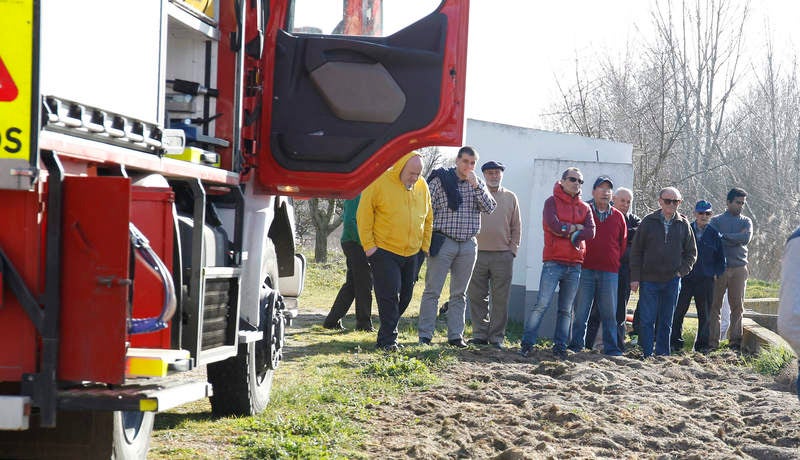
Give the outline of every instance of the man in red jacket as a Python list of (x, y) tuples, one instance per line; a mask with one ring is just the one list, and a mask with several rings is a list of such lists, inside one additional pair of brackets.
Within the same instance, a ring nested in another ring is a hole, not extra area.
[(614, 356), (621, 356), (622, 352), (617, 339), (618, 326), (616, 321), (617, 291), (621, 255), (625, 252), (627, 237), (627, 228), (625, 218), (620, 211), (611, 206), (613, 183), (609, 176), (599, 176), (594, 183), (592, 198), (589, 202), (596, 227), (595, 238), (586, 242), (586, 254), (583, 262), (575, 306), (575, 314), (572, 326), (572, 337), (568, 348), (578, 353), (585, 345), (587, 323), (594, 302), (598, 311), (602, 325), (604, 354)]
[(586, 245), (585, 240), (591, 240), (595, 234), (595, 225), (589, 205), (580, 199), (581, 186), (583, 182), (583, 176), (579, 169), (572, 167), (563, 172), (561, 180), (555, 183), (552, 196), (545, 201), (543, 212), (544, 241), (543, 264), (537, 302), (526, 312), (524, 329), (520, 352), (521, 356), (528, 356), (537, 340), (539, 325), (553, 298), (556, 288), (559, 288), (557, 321), (554, 336), (553, 352), (556, 358), (562, 359), (566, 357), (566, 349), (569, 338), (572, 315), (572, 305), (578, 286)]

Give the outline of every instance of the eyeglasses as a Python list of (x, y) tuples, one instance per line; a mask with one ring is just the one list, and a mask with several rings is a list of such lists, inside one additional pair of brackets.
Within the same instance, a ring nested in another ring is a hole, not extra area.
[(697, 211), (695, 212), (699, 215), (703, 215), (710, 216), (712, 215), (712, 213), (711, 211), (697, 212)]
[(659, 198), (667, 205), (677, 205), (681, 203), (683, 201), (680, 199), (675, 199)]
[(568, 176), (570, 177), (565, 178), (571, 182), (577, 182), (582, 185), (583, 183), (584, 185), (584, 181), (578, 178), (572, 176)]

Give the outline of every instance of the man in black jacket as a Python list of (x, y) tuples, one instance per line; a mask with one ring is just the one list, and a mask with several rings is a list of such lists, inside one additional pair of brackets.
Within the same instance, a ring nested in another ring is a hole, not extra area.
[(640, 316), (641, 320), (639, 341), (645, 358), (653, 354), (653, 346), (655, 340), (655, 354), (660, 355), (669, 355), (671, 327), (682, 277), (690, 272), (696, 260), (697, 251), (694, 236), (688, 219), (676, 211), (682, 200), (680, 192), (675, 187), (666, 187), (660, 191), (658, 200), (660, 209), (644, 217), (639, 227), (631, 249), (630, 259), (631, 269), (631, 290), (635, 292), (639, 289), (641, 282), (640, 305)]

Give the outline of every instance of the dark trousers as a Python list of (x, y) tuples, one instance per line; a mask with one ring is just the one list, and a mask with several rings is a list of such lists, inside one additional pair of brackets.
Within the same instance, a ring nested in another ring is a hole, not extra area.
[(420, 259), (419, 254), (406, 257), (378, 248), (374, 254), (368, 258), (372, 269), (375, 295), (377, 299), (380, 322), (377, 338), (377, 347), (385, 347), (396, 343), (398, 334), (397, 326), (400, 318), (410, 303), (420, 266)]
[(694, 348), (697, 351), (709, 348), (709, 314), (714, 292), (714, 278), (706, 276), (694, 276), (683, 279), (674, 315), (671, 336), (671, 345), (673, 350), (679, 350), (683, 348), (684, 342), (682, 335), (683, 320), (688, 310), (692, 297), (694, 297), (698, 318), (698, 328)]
[(341, 243), (346, 260), (347, 269), (345, 282), (341, 287), (325, 320), (324, 325), (331, 328), (337, 326), (347, 312), (355, 299), (356, 329), (372, 329), (371, 317), (372, 299), (372, 276), (370, 266), (365, 253), (360, 244), (350, 241)]
[[(618, 273), (618, 290), (616, 310), (617, 335), (618, 347), (621, 351), (625, 349), (625, 337), (626, 333), (625, 324), (627, 312), (627, 306), (630, 296), (630, 270), (629, 265), (622, 265)], [(593, 348), (600, 322), (599, 311), (593, 303), (587, 327), (585, 348), (589, 349)]]

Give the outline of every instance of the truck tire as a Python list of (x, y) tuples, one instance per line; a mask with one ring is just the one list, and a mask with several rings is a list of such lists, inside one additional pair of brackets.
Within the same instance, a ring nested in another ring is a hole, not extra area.
[(36, 414), (31, 415), (31, 428), (26, 431), (0, 431), (0, 458), (50, 459), (55, 458), (72, 458), (130, 460), (145, 460), (152, 433), (154, 417), (154, 412), (129, 412), (89, 411), (58, 411), (56, 428), (41, 428)]
[[(210, 399), (213, 415), (218, 416), (227, 416), (231, 415), (242, 416), (254, 415), (264, 411), (269, 401), (274, 371), (270, 363), (269, 343), (263, 339), (258, 341), (239, 345), (237, 355), (216, 363), (208, 364), (207, 369), (208, 381), (213, 385), (213, 395)], [(274, 244), (268, 239), (265, 254), (267, 271), (259, 293), (260, 304), (263, 305), (270, 299), (278, 296), (278, 279), (277, 260)], [(262, 326), (272, 329), (272, 318), (261, 318)]]
[(239, 351), (237, 355), (220, 362), (208, 365), (208, 378), (213, 386), (213, 395), (210, 399), (213, 415), (218, 416), (227, 416), (232, 415), (241, 416), (254, 415), (264, 411), (269, 401), (274, 371), (268, 368), (262, 341), (239, 344)]
[(113, 449), (111, 458), (115, 460), (132, 460), (145, 459), (149, 447), (153, 426), (155, 413), (151, 412), (126, 412), (118, 411), (113, 413)]

